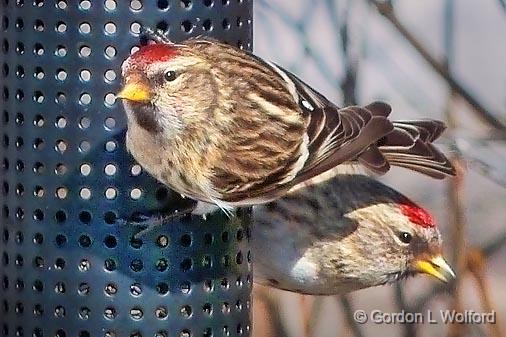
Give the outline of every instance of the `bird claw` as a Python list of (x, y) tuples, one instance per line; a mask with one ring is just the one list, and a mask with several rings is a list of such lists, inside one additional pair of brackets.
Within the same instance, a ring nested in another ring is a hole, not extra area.
[(154, 219), (158, 219), (163, 215), (159, 214), (152, 214), (152, 215), (141, 213), (136, 213), (126, 222), (129, 224), (135, 226), (139, 226), (141, 227), (146, 226), (145, 223), (148, 223)]
[(175, 212), (169, 215), (161, 213), (157, 213), (149, 215), (147, 214), (137, 214), (128, 222), (132, 225), (140, 230), (133, 236), (138, 240), (158, 227), (162, 226), (163, 224), (180, 218), (186, 214), (183, 213)]
[(139, 230), (134, 235), (134, 239), (138, 239), (142, 236), (148, 233), (156, 227), (162, 225), (164, 221), (161, 219), (161, 215), (155, 214), (157, 215), (150, 215), (138, 213), (132, 216), (131, 218), (127, 219), (120, 218), (116, 219), (116, 225), (123, 226), (133, 227)]
[(162, 226), (164, 224), (181, 218), (191, 213), (194, 209), (193, 203), (191, 206), (178, 210), (172, 212), (168, 214), (163, 212), (145, 213), (136, 213), (132, 215), (130, 219), (126, 220), (120, 220), (119, 223), (129, 225), (139, 229), (139, 231), (134, 235), (134, 239), (139, 239), (158, 227)]

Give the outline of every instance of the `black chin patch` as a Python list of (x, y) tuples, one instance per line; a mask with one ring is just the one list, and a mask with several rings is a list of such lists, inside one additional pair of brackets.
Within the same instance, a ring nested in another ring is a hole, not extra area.
[(155, 114), (154, 107), (150, 105), (142, 104), (133, 104), (132, 107), (134, 117), (138, 125), (150, 133), (154, 134), (161, 133), (163, 130), (158, 122), (155, 118)]

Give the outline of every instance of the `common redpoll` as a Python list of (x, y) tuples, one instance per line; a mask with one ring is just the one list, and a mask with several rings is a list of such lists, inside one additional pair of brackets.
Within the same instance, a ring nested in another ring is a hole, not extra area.
[(339, 108), (288, 71), (239, 49), (214, 40), (191, 39), (181, 44), (155, 43), (142, 47), (125, 60), (122, 67), (124, 87), (117, 96), (123, 100), (128, 122), (126, 145), (139, 164), (158, 180), (181, 194), (202, 202), (193, 213), (206, 213), (210, 209), (204, 205), (214, 204), (226, 211), (234, 207), (265, 203), (281, 197), (292, 187), (341, 164), (357, 160), (376, 173), (385, 173), (391, 164), (406, 167), (439, 178), (453, 174), (453, 169), (446, 157), (429, 144), (445, 128), (442, 123), (434, 121), (414, 121), (393, 123), (387, 119), (391, 109), (387, 103), (375, 102), (364, 107), (355, 106)]
[(254, 274), (256, 282), (295, 292), (316, 295), (328, 295), (343, 294), (360, 289), (393, 282), (418, 273), (429, 274), (445, 282), (456, 276), (442, 256), (441, 235), (431, 215), (401, 194), (368, 176), (357, 174), (339, 174), (327, 180), (296, 189), (279, 200), (253, 208), (252, 249), (255, 262)]

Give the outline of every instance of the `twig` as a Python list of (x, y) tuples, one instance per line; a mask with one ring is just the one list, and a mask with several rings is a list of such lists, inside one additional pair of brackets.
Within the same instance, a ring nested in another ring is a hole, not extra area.
[[(395, 286), (395, 296), (397, 304), (402, 312), (411, 312), (411, 309), (407, 303), (404, 294), (402, 286), (399, 282)], [(404, 330), (404, 336), (409, 337), (416, 337), (417, 335), (416, 324), (412, 323), (405, 323), (407, 324), (403, 324)]]
[[(449, 223), (452, 229), (453, 255), (454, 267), (456, 270), (457, 277), (451, 289), (452, 297), (452, 309), (460, 313), (463, 307), (462, 300), (462, 286), (463, 274), (466, 269), (466, 251), (465, 228), (464, 203), (462, 197), (464, 192), (463, 187), (464, 182), (465, 164), (459, 152), (455, 151), (453, 155), (452, 161), (456, 169), (456, 177), (448, 182), (447, 190), (449, 205)], [(445, 58), (440, 70), (450, 74), (450, 66), (453, 56), (453, 45), (454, 5), (453, 0), (446, 0), (444, 11), (444, 25), (445, 29), (444, 36)], [(450, 93), (448, 97), (446, 109), (446, 118), (449, 129), (455, 131), (457, 127), (456, 118), (454, 114), (453, 108), (457, 98), (457, 90), (451, 87)], [(458, 323), (453, 323), (449, 328), (448, 337), (459, 337), (464, 334), (465, 326)], [(455, 147), (456, 140), (451, 136), (451, 143)], [(433, 62), (438, 62), (434, 58)]]
[[(452, 297), (452, 308), (458, 312), (462, 311), (462, 286), (463, 274), (466, 267), (465, 221), (463, 201), (464, 165), (463, 161), (457, 151), (452, 161), (457, 170), (457, 176), (448, 182), (448, 196), (450, 216), (449, 222), (452, 230), (452, 241), (454, 266), (457, 276), (451, 289)], [(465, 326), (461, 324), (455, 323), (450, 326), (448, 336), (453, 337), (459, 337), (464, 335), (464, 331)], [(447, 110), (447, 120), (450, 128), (454, 128), (455, 124), (454, 117), (451, 110), (451, 106), (453, 102), (454, 95), (451, 95)]]
[(440, 295), (447, 293), (449, 289), (453, 287), (453, 282), (446, 284), (438, 283), (426, 292), (418, 297), (417, 299), (413, 301), (410, 312), (422, 312), (428, 305), (431, 301)]
[(474, 141), (474, 140), (467, 138), (458, 138), (455, 145), (458, 152), (462, 155), (469, 167), (489, 180), (506, 189), (506, 174), (500, 166), (503, 163), (499, 163), (499, 167), (496, 167), (492, 164), (486, 161), (485, 158), (493, 157), (485, 154), (480, 149), (485, 149), (485, 140)]
[(312, 314), (313, 306), (311, 302), (312, 299), (309, 299), (308, 296), (304, 295), (299, 295), (300, 304), (303, 323), (303, 336), (307, 337), (311, 337), (312, 335)]
[[(484, 311), (489, 313), (494, 311), (490, 295), (488, 284), (485, 277), (485, 273), (486, 257), (481, 250), (477, 249), (471, 249), (468, 254), (467, 261), (467, 267), (473, 276), (476, 282), (480, 294), (479, 298), (480, 297)], [(495, 322), (495, 324), (488, 324), (491, 333), (489, 334), (493, 337), (501, 337), (500, 327), (499, 322)]]
[(486, 257), (488, 258), (493, 255), (503, 247), (506, 243), (506, 233), (501, 234), (503, 235), (496, 236), (496, 238), (481, 248), (481, 250)]
[(341, 89), (343, 93), (344, 101), (344, 106), (357, 104), (356, 90), (358, 65), (358, 60), (356, 60), (351, 49), (349, 31), (349, 14), (351, 3), (349, 1), (342, 17), (342, 22), (339, 26), (342, 50), (344, 58), (345, 71), (345, 75), (341, 82)]
[(345, 316), (345, 318), (350, 329), (353, 334), (353, 336), (358, 337), (364, 337), (364, 334), (361, 328), (357, 323), (357, 322), (354, 317), (354, 310), (351, 302), (348, 296), (341, 296), (337, 298)]
[(314, 331), (323, 308), (323, 304), (325, 297), (317, 296), (313, 298), (313, 300), (311, 314), (310, 318), (309, 325), (311, 331)]
[(506, 12), (506, 0), (498, 0), (499, 4), (502, 6), (503, 10), (505, 10)]
[(396, 29), (418, 52), (431, 66), (448, 84), (451, 88), (454, 91), (465, 100), (471, 106), (479, 118), (488, 125), (501, 132), (506, 132), (506, 126), (494, 116), (497, 115), (492, 113), (487, 109), (470, 93), (460, 84), (446, 68), (443, 63), (437, 61), (435, 57), (430, 54), (423, 45), (399, 20), (395, 14), (392, 6), (387, 3), (376, 0), (368, 0), (371, 4), (375, 5), (378, 10)]
[[(351, 49), (349, 31), (350, 26), (349, 23), (349, 15), (353, 2), (348, 0), (339, 21), (338, 19), (338, 15), (331, 15), (331, 21), (334, 31), (339, 32), (339, 45), (341, 46), (341, 50), (343, 62), (343, 67), (345, 71), (344, 77), (340, 80), (340, 87), (342, 91), (343, 99), (343, 105), (353, 105), (357, 104), (356, 90), (358, 65), (358, 59)], [(326, 0), (325, 2), (329, 13), (337, 13), (336, 0)]]
[(289, 337), (289, 335), (285, 329), (280, 313), (279, 303), (272, 298), (267, 291), (256, 286), (255, 293), (256, 297), (264, 303), (266, 307), (269, 314), (268, 318), (272, 325), (272, 328), (275, 333), (274, 336), (279, 337)]
[[(335, 0), (325, 0), (325, 5), (326, 3), (327, 10), (330, 14), (330, 23), (334, 32), (339, 32), (340, 30), (340, 25), (339, 14), (337, 9), (336, 2)], [(338, 53), (342, 53), (343, 55), (343, 68), (346, 69), (346, 57), (345, 46), (338, 43), (339, 41), (339, 36), (336, 34), (334, 38), (336, 41), (336, 52)], [(349, 2), (347, 6), (348, 8), (349, 6)], [(341, 46), (343, 48), (338, 48)], [(348, 10), (347, 8), (346, 11)], [(347, 14), (346, 12), (345, 15)]]
[[(307, 27), (310, 21), (304, 22), (299, 22), (287, 16), (285, 12), (281, 8), (277, 6), (275, 1), (261, 0), (257, 2), (276, 15), (279, 19), (287, 25), (295, 27), (296, 31), (299, 35), (300, 42), (304, 48), (306, 55), (313, 59), (316, 67), (322, 76), (330, 83), (334, 84), (337, 80), (328, 69), (331, 69), (323, 56), (319, 51), (312, 47), (313, 43), (312, 37), (307, 33)], [(310, 6), (311, 11), (318, 7), (315, 6)], [(306, 12), (305, 14), (309, 16), (312, 13)], [(311, 5), (311, 2), (307, 3)]]

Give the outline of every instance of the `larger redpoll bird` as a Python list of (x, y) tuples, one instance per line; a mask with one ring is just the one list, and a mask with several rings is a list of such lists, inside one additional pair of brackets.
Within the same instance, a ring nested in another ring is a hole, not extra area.
[[(212, 40), (192, 39), (180, 44), (155, 43), (142, 47), (125, 60), (122, 67), (124, 86), (118, 97), (123, 99), (128, 121), (126, 145), (137, 161), (154, 177), (174, 190), (193, 199), (228, 210), (232, 207), (265, 203), (281, 197), (292, 187), (343, 163), (358, 161), (376, 173), (386, 173), (390, 164), (402, 166), (439, 178), (453, 174), (453, 168), (447, 159), (429, 143), (444, 129), (443, 123), (431, 121), (392, 122), (388, 120), (390, 106), (379, 101), (363, 107), (354, 106), (339, 108), (288, 71), (234, 47)], [(205, 213), (210, 208), (198, 207), (196, 213)]]
[(329, 295), (344, 294), (354, 290), (390, 283), (417, 273), (426, 273), (446, 282), (456, 276), (442, 256), (442, 245), (440, 233), (431, 215), (398, 192), (367, 176), (340, 174), (328, 180), (305, 187), (298, 188), (283, 198), (271, 203), (253, 207), (252, 250), (255, 261), (255, 281), (290, 291), (315, 295)]

